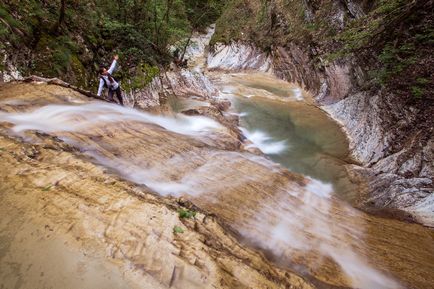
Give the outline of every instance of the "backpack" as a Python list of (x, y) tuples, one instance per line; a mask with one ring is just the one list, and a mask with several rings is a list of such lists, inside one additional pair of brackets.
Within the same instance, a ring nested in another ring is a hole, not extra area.
[[(104, 86), (105, 88), (109, 88), (110, 87), (107, 83), (106, 79), (102, 76), (100, 76), (100, 80), (101, 78), (104, 82)], [(114, 81), (118, 83), (117, 79), (110, 74), (108, 72), (107, 76), (112, 78)]]

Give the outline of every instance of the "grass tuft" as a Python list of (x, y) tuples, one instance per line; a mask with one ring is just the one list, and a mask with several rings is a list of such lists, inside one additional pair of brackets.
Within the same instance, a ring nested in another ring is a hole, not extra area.
[(178, 210), (179, 218), (189, 219), (190, 218), (194, 218), (196, 216), (197, 212), (191, 210), (185, 209), (180, 209)]
[(173, 233), (176, 234), (180, 234), (184, 233), (184, 229), (182, 227), (178, 226), (174, 226), (173, 229)]

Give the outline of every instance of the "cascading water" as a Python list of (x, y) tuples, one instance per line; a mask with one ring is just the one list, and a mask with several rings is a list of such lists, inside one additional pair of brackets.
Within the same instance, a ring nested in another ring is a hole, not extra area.
[[(266, 158), (248, 153), (226, 151), (218, 146), (211, 149), (202, 145), (182, 149), (164, 161), (165, 144), (152, 148), (149, 143), (143, 143), (143, 151), (137, 154), (131, 154), (131, 147), (144, 140), (153, 142), (156, 129), (173, 138), (196, 138), (206, 142), (206, 138), (224, 128), (212, 120), (202, 117), (190, 117), (179, 115), (175, 118), (158, 116), (110, 104), (96, 102), (82, 105), (48, 105), (29, 112), (0, 114), (0, 121), (13, 123), (12, 131), (25, 136), (26, 130), (36, 130), (55, 135), (95, 159), (98, 163), (115, 171), (124, 177), (136, 183), (145, 185), (162, 195), (187, 196), (202, 207), (219, 215), (251, 242), (266, 250), (271, 250), (279, 261), (287, 264), (294, 263), (315, 276), (315, 266), (333, 267), (335, 261), (356, 288), (398, 288), (397, 283), (371, 267), (363, 256), (364, 246), (361, 242), (364, 226), (358, 213), (344, 203), (332, 197), (332, 186), (312, 179), (299, 180), (300, 186), (287, 179), (274, 176), (283, 173), (283, 169)], [(136, 142), (132, 142), (127, 138), (116, 139), (117, 130), (135, 129)], [(299, 262), (307, 254), (316, 256), (315, 261), (307, 259)], [(150, 155), (162, 155), (163, 159), (152, 160)], [(332, 262), (326, 260), (320, 261), (322, 256), (331, 258)], [(276, 153), (285, 148), (283, 143), (280, 148), (272, 152)], [(130, 142), (127, 146), (117, 142)], [(104, 137), (113, 134), (114, 139)]]
[[(222, 126), (209, 118), (183, 115), (161, 116), (115, 105), (98, 102), (79, 104), (62, 103), (29, 108), (24, 101), (7, 103), (8, 109), (0, 113), (0, 122), (11, 124), (11, 132), (32, 142), (30, 130), (44, 132), (57, 137), (94, 159), (98, 164), (135, 183), (146, 186), (163, 196), (185, 197), (206, 211), (216, 215), (239, 234), (246, 243), (262, 250), (279, 265), (291, 268), (316, 281), (319, 287), (342, 287), (390, 289), (401, 288), (399, 280), (414, 276), (415, 265), (434, 255), (434, 248), (427, 246), (425, 251), (418, 251), (419, 244), (411, 239), (413, 232), (420, 232), (418, 227), (409, 228), (404, 224), (372, 217), (353, 208), (336, 196), (336, 184), (331, 180), (334, 173), (320, 175), (321, 168), (327, 170), (331, 163), (342, 161), (347, 155), (345, 139), (337, 126), (324, 122), (326, 117), (306, 103), (307, 96), (298, 89), (264, 75), (255, 78), (247, 74), (229, 76), (213, 72), (212, 78), (224, 96), (231, 97), (241, 117), (244, 133), (251, 142), (271, 158), (244, 151), (228, 149), (227, 143), (238, 141)], [(267, 113), (276, 116), (288, 113), (276, 110), (276, 104), (258, 101), (257, 108), (266, 107), (265, 112), (252, 109), (238, 97), (248, 97), (253, 101), (260, 97), (282, 101), (277, 104), (294, 113), (281, 119), (282, 123), (292, 120), (291, 126), (277, 129), (275, 134), (270, 128), (273, 122), (261, 127), (253, 124), (266, 121)], [(287, 157), (288, 152), (300, 152), (307, 149), (303, 157)], [(422, 234), (417, 236), (426, 243), (430, 236)], [(291, 173), (282, 166), (305, 175)], [(309, 136), (296, 141), (304, 133)], [(258, 119), (259, 112), (266, 114)], [(320, 130), (312, 128), (321, 124)], [(414, 256), (414, 260), (407, 260), (409, 256)], [(384, 240), (390, 243), (385, 247)]]
[(130, 108), (99, 102), (94, 102), (89, 104), (77, 105), (48, 105), (40, 108), (28, 113), (9, 114), (0, 112), (0, 120), (8, 122), (15, 123), (13, 131), (17, 133), (27, 130), (34, 130), (43, 131), (48, 133), (66, 131), (74, 132), (75, 131), (81, 132), (97, 123), (104, 123), (112, 125), (125, 121), (133, 121), (157, 125), (162, 127), (169, 131), (187, 135), (194, 135), (202, 132), (211, 131), (222, 127), (220, 124), (208, 118), (199, 116), (186, 116), (178, 113), (175, 117), (165, 117), (142, 112)]

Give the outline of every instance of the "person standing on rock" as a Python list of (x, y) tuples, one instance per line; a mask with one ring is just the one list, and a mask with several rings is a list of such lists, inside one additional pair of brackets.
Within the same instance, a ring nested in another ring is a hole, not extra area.
[(97, 95), (101, 97), (104, 87), (108, 88), (108, 98), (110, 102), (114, 102), (114, 101), (113, 97), (115, 92), (120, 104), (123, 105), (122, 92), (120, 86), (120, 85), (111, 74), (113, 73), (116, 67), (118, 58), (118, 54), (113, 57), (113, 61), (109, 69), (108, 69), (103, 65), (101, 65), (99, 70), (100, 76), (99, 86)]

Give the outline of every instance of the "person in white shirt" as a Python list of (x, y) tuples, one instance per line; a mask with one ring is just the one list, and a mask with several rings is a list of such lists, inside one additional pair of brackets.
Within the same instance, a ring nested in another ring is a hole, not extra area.
[(108, 87), (108, 97), (109, 101), (114, 102), (114, 101), (113, 97), (115, 92), (120, 104), (123, 105), (122, 92), (119, 83), (113, 78), (111, 74), (113, 73), (116, 67), (118, 58), (118, 55), (114, 55), (113, 61), (109, 69), (102, 65), (99, 70), (100, 76), (98, 91), (97, 95), (101, 97), (104, 87)]

